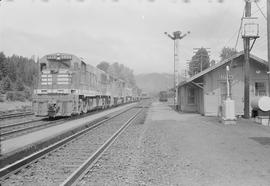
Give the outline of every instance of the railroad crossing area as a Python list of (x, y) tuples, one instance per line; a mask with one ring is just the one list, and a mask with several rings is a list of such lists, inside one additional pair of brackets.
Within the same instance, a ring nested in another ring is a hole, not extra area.
[[(239, 119), (236, 125), (224, 125), (215, 117), (205, 117), (198, 114), (176, 112), (165, 102), (154, 102), (143, 106), (144, 110), (140, 111), (141, 106), (135, 107), (114, 118), (109, 122), (85, 133), (82, 137), (63, 146), (36, 160), (6, 177), (3, 181), (3, 185), (238, 185), (269, 185), (270, 181), (270, 127), (256, 124), (250, 120)], [(118, 137), (113, 139), (111, 144), (107, 146), (102, 145), (112, 134), (116, 134), (122, 123), (128, 123)], [(91, 162), (83, 163), (89, 155), (102, 148), (107, 150), (90, 158), (99, 157)], [(134, 113), (139, 116), (134, 117)]]

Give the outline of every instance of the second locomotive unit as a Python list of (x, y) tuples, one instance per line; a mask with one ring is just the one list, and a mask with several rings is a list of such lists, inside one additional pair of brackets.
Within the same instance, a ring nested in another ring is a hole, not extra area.
[(41, 58), (39, 62), (39, 68), (38, 87), (34, 90), (33, 101), (33, 109), (36, 116), (47, 116), (51, 117), (62, 116), (68, 116), (80, 114), (96, 109), (100, 109), (109, 107), (132, 101), (139, 99), (137, 87), (131, 87), (123, 80), (115, 78), (101, 70), (93, 66), (86, 64), (84, 60), (74, 55), (63, 53), (56, 53), (47, 55)]

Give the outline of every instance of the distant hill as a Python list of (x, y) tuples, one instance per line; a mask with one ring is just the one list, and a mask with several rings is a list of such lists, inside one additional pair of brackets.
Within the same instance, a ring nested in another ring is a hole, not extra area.
[(160, 91), (165, 90), (167, 90), (173, 87), (173, 74), (161, 73), (150, 73), (148, 74), (143, 74), (135, 75), (136, 82), (137, 86), (143, 90), (145, 92), (152, 94), (156, 94)]

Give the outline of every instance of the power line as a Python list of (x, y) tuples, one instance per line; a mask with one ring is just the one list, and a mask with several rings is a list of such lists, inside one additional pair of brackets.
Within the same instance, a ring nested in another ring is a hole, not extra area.
[[(253, 16), (259, 12), (261, 11), (258, 9), (256, 11), (252, 12), (251, 16)], [(265, 8), (265, 6), (262, 6), (261, 9)]]
[(257, 7), (265, 19), (266, 21), (267, 19), (265, 15), (262, 11), (260, 7), (255, 0), (255, 3)]
[(243, 19), (245, 11), (245, 7), (243, 10), (243, 14), (242, 15), (240, 24), (238, 32), (237, 38), (234, 49), (235, 51), (238, 43), (238, 42), (240, 34), (242, 27)]
[[(252, 16), (258, 13), (259, 12), (261, 11), (258, 9), (257, 10), (252, 12), (251, 15)], [(261, 9), (266, 8), (266, 3), (264, 3), (261, 7)], [(257, 4), (258, 0), (257, 2), (255, 0), (256, 5)], [(260, 2), (262, 2), (261, 0)], [(266, 0), (266, 1), (267, 1), (268, 0)]]

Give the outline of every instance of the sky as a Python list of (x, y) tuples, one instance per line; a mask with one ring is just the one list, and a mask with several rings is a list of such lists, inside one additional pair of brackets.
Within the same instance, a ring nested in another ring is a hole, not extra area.
[[(173, 40), (167, 37), (164, 32), (171, 33), (178, 30), (184, 33), (191, 31), (187, 36), (180, 41), (179, 52), (180, 56), (179, 71), (183, 72), (187, 62), (194, 55), (193, 48), (210, 48), (210, 58), (219, 61), (220, 50), (225, 46), (235, 48), (238, 32), (245, 4), (244, 0), (223, 0), (222, 4), (219, 0), (186, 0), (187, 4), (182, 0), (1, 0), (0, 5), (0, 50), (8, 56), (15, 54), (27, 57), (36, 56), (42, 57), (47, 54), (59, 52), (70, 53), (83, 58), (87, 63), (95, 66), (102, 61), (122, 63), (133, 70), (135, 74), (159, 72), (157, 73), (173, 73)], [(267, 43), (266, 20), (257, 7), (261, 7), (262, 12), (266, 15), (266, 0), (261, 0), (256, 4), (252, 2), (252, 16), (258, 17), (260, 29), (260, 37), (256, 42), (251, 52), (263, 59), (267, 59)], [(236, 49), (239, 51), (243, 50), (243, 41), (240, 35)]]

